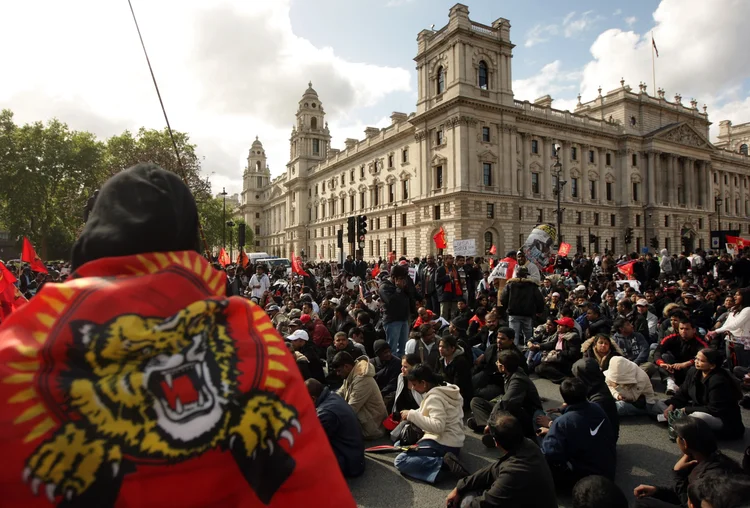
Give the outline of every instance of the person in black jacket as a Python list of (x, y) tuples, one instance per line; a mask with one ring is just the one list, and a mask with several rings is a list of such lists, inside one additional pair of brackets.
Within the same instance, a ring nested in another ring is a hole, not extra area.
[(603, 373), (595, 359), (589, 358), (582, 358), (573, 365), (572, 372), (574, 376), (584, 381), (588, 389), (587, 401), (598, 404), (607, 416), (613, 429), (616, 442), (619, 437), (619, 418), (616, 403), (606, 383)]
[(446, 382), (458, 386), (459, 390), (464, 402), (464, 407), (465, 411), (469, 409), (469, 404), (473, 397), (473, 389), (471, 373), (472, 371), (472, 363), (470, 358), (471, 352), (466, 353), (454, 336), (444, 336), (439, 340), (438, 349), (440, 355), (435, 372), (441, 375)]
[(456, 487), (449, 494), (446, 500), (446, 506), (450, 508), (467, 507), (473, 508), (488, 507), (500, 508), (510, 506), (522, 508), (558, 508), (554, 481), (548, 464), (536, 443), (525, 437), (521, 423), (509, 412), (500, 410), (494, 413), (489, 424), (489, 433), (495, 446), (501, 451), (501, 459), (469, 476), (458, 481)]
[(684, 382), (687, 371), (694, 363), (695, 357), (700, 350), (709, 346), (704, 339), (699, 335), (692, 321), (681, 315), (678, 319), (678, 332), (664, 337), (655, 349), (654, 358), (656, 364), (659, 368), (662, 375), (667, 377), (667, 395), (673, 395), (680, 384)]
[(533, 320), (535, 316), (544, 312), (545, 308), (544, 298), (536, 282), (528, 278), (528, 269), (519, 266), (516, 270), (516, 277), (509, 280), (503, 289), (500, 299), (503, 307), (507, 309), (509, 326), (515, 330), (516, 342), (520, 347), (533, 339)]
[(317, 415), (328, 438), (343, 474), (347, 477), (356, 477), (361, 475), (365, 468), (364, 441), (360, 424), (356, 414), (349, 404), (342, 397), (325, 387), (315, 379), (308, 379), (305, 383), (315, 406)]
[(742, 397), (742, 392), (738, 384), (727, 371), (721, 367), (721, 354), (714, 349), (706, 348), (701, 350), (696, 354), (694, 366), (689, 369), (683, 382), (676, 394), (664, 402), (667, 406), (663, 413), (667, 420), (676, 418), (672, 411), (676, 409), (682, 409), (685, 414), (705, 421), (708, 425), (718, 436), (728, 439), (736, 439), (741, 438), (745, 431), (738, 402)]
[(379, 288), (379, 295), (384, 307), (383, 322), (387, 340), (393, 353), (399, 358), (405, 353), (405, 345), (409, 335), (409, 325), (410, 310), (414, 303), (415, 296), (408, 291), (407, 287), (408, 271), (407, 267), (398, 264), (392, 268), (390, 279), (382, 282)]
[(558, 384), (571, 374), (572, 365), (581, 357), (581, 341), (572, 318), (564, 317), (556, 321), (557, 326), (556, 338), (535, 346), (542, 354), (542, 360), (535, 370), (536, 374)]
[[(504, 379), (497, 366), (497, 362), (498, 352), (504, 350), (510, 350), (524, 360), (523, 354), (514, 342), (514, 332), (511, 328), (505, 327), (500, 327), (495, 334), (496, 341), (486, 349), (485, 353), (480, 356), (476, 363), (475, 372), (472, 380), (476, 396), (486, 400), (491, 400), (503, 392)], [(496, 317), (488, 315), (487, 319), (489, 324), (491, 319), (495, 322)], [(527, 364), (523, 360), (523, 370), (528, 369)]]
[(383, 397), (386, 408), (392, 407), (398, 382), (398, 377), (401, 373), (401, 361), (393, 356), (389, 344), (384, 340), (380, 339), (375, 341), (373, 348), (376, 356), (369, 361), (375, 368), (375, 379)]

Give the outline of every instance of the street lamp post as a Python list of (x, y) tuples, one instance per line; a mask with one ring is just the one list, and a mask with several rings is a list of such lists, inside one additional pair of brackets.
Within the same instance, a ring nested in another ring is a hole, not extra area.
[(556, 161), (553, 166), (556, 177), (555, 193), (557, 198), (556, 219), (556, 228), (558, 249), (562, 242), (561, 225), (561, 214), (563, 210), (561, 207), (561, 189), (567, 181), (561, 181), (560, 177), (561, 177), (562, 166), (559, 157), (559, 151), (562, 145), (554, 144), (555, 156)]
[(227, 193), (224, 187), (221, 194), (219, 194), (223, 196), (223, 219), (222, 219), (224, 224), (222, 228), (222, 248), (226, 248), (226, 232), (225, 228), (226, 222), (226, 197)]
[(715, 208), (717, 212), (717, 230), (721, 232), (721, 207), (723, 204), (723, 199), (720, 197), (716, 197), (715, 200)]
[(232, 251), (233, 244), (232, 229), (235, 225), (233, 221), (231, 219), (224, 224), (230, 228), (229, 233), (230, 231), (230, 260), (233, 259), (233, 249)]

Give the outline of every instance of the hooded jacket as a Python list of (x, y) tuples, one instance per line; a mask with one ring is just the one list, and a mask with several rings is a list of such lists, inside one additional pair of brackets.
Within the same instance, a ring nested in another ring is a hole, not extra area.
[(501, 305), (507, 309), (507, 315), (527, 317), (532, 317), (543, 312), (545, 308), (544, 298), (536, 282), (528, 278), (511, 278), (507, 283), (503, 289), (500, 297)]
[(392, 414), (400, 421), (400, 411), (407, 409), (415, 409), (419, 407), (424, 397), (424, 395), (408, 387), (408, 383), (402, 374), (398, 377)]
[(617, 399), (618, 394), (624, 402), (634, 403), (643, 396), (647, 405), (653, 404), (657, 401), (650, 378), (637, 364), (623, 356), (611, 358), (609, 369), (603, 373), (608, 387), (613, 398)]
[(622, 352), (622, 356), (639, 365), (648, 361), (648, 357), (650, 352), (650, 347), (648, 342), (641, 333), (634, 332), (629, 336), (625, 336), (616, 332), (613, 336), (613, 342), (616, 342), (618, 347)]
[(343, 474), (348, 477), (356, 477), (361, 475), (365, 468), (364, 443), (362, 432), (357, 416), (349, 405), (337, 394), (330, 391), (328, 387), (324, 387), (322, 392), (315, 402), (317, 415), (325, 431)]
[(619, 417), (615, 401), (605, 381), (605, 377), (600, 369), (597, 361), (591, 358), (582, 358), (575, 363), (572, 368), (573, 375), (583, 381), (589, 389), (587, 398), (589, 402), (597, 404), (605, 413), (611, 425), (614, 434), (615, 442), (619, 437)]
[(357, 415), (365, 439), (375, 439), (383, 436), (382, 422), (387, 418), (388, 414), (375, 377), (375, 368), (366, 356), (357, 357), (353, 368), (338, 392), (351, 407)]
[(411, 297), (407, 289), (398, 288), (391, 280), (386, 280), (381, 283), (379, 290), (379, 295), (384, 306), (383, 323), (408, 321), (410, 310), (412, 304)]
[(667, 275), (672, 273), (672, 262), (667, 249), (663, 249), (660, 251), (661, 259), (659, 265), (661, 269), (662, 275)]
[(422, 440), (433, 440), (444, 446), (459, 448), (463, 447), (465, 436), (463, 421), (463, 401), (458, 386), (447, 384), (442, 386), (435, 386), (426, 393), (419, 409), (409, 411), (407, 421), (412, 422), (425, 432)]
[(610, 350), (604, 358), (600, 359), (596, 354), (594, 350), (595, 341), (597, 340), (596, 335), (584, 341), (581, 347), (581, 351), (583, 358), (592, 358), (598, 362), (601, 370), (603, 371), (608, 369), (611, 359), (616, 356), (623, 356), (623, 352), (622, 350), (615, 340), (610, 340), (611, 344)]

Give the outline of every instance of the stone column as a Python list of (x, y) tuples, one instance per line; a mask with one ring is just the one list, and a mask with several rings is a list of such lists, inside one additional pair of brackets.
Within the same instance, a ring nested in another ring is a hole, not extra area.
[(550, 158), (551, 148), (551, 138), (546, 136), (541, 137), (540, 150), (542, 169), (542, 176), (540, 197), (543, 200), (547, 199), (551, 194)]
[(570, 171), (570, 163), (571, 143), (568, 141), (561, 141), (560, 160), (562, 167), (562, 172), (561, 176), (562, 180), (567, 182), (562, 190), (561, 201), (571, 201), (571, 189), (572, 187)]
[(506, 155), (508, 163), (507, 170), (510, 174), (510, 178), (511, 186), (509, 191), (509, 195), (519, 195), (519, 189), (517, 157), (518, 147), (517, 145), (518, 137), (511, 126), (505, 126), (501, 128), (503, 131), (507, 128), (509, 143), (506, 149), (509, 153)]
[(603, 148), (599, 147), (600, 148), (596, 148), (596, 161), (597, 171), (599, 176), (598, 185), (598, 203), (607, 203), (606, 196), (606, 180), (605, 176), (606, 170), (604, 155), (605, 152)]
[(521, 133), (521, 150), (523, 170), (522, 181), (522, 195), (526, 198), (531, 198), (531, 183), (530, 160), (531, 141), (529, 133)]
[(675, 155), (671, 154), (668, 154), (668, 161), (667, 165), (668, 169), (668, 178), (669, 206), (677, 206), (679, 201), (678, 196), (678, 182), (676, 177), (677, 173), (676, 168), (677, 159)]
[(500, 153), (498, 158), (499, 164), (499, 168), (501, 172), (497, 177), (502, 179), (502, 194), (509, 195), (513, 195), (513, 183), (515, 179), (514, 176), (516, 169), (512, 163), (513, 148), (512, 137), (509, 127), (504, 126), (497, 130), (501, 139), (500, 148)]
[(656, 173), (655, 168), (655, 163), (656, 155), (654, 151), (648, 151), (648, 164), (647, 177), (645, 180), (647, 187), (643, 191), (647, 193), (647, 204), (650, 206), (654, 206), (656, 199), (656, 182), (655, 177)]
[(698, 187), (696, 186), (696, 182), (695, 159), (687, 158), (685, 161), (686, 185), (689, 191), (687, 194), (687, 204), (689, 208), (695, 208), (698, 203), (696, 192), (698, 192)]

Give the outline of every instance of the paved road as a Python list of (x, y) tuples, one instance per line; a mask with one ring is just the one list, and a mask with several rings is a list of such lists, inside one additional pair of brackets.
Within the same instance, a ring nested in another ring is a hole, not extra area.
[[(618, 458), (616, 482), (631, 499), (634, 487), (642, 483), (669, 485), (671, 469), (680, 455), (677, 446), (669, 441), (666, 426), (654, 424), (647, 417), (630, 417), (621, 420), (620, 433), (617, 450)], [(359, 506), (364, 508), (441, 507), (447, 494), (456, 484), (452, 481), (443, 481), (433, 486), (409, 480), (400, 475), (393, 466), (394, 455), (368, 455), (367, 460), (367, 470), (363, 476), (348, 482)], [(469, 431), (460, 457), (470, 470), (474, 471), (499, 458), (499, 451), (485, 449), (477, 435)], [(544, 380), (536, 380), (541, 397), (546, 397), (545, 408), (559, 407), (561, 403), (558, 386)], [(722, 450), (737, 461), (741, 460), (742, 453), (750, 441), (750, 430), (743, 441), (722, 442)], [(750, 429), (750, 411), (742, 410), (745, 426)], [(560, 507), (571, 507), (570, 499), (559, 499)], [(387, 444), (385, 440), (371, 444)]]

